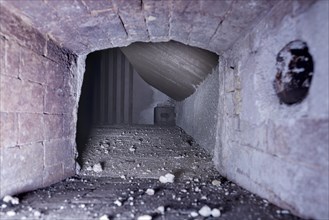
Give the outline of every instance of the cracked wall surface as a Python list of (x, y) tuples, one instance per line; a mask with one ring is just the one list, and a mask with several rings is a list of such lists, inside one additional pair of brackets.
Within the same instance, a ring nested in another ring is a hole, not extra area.
[[(208, 99), (218, 103), (217, 112), (214, 107), (206, 117), (200, 105), (216, 86), (217, 75), (210, 75), (216, 82), (206, 81), (193, 96), (177, 105), (188, 110), (184, 114), (200, 115), (201, 119), (191, 123), (197, 140), (206, 140), (213, 132), (214, 114), (217, 114), (216, 136), (205, 148), (214, 153), (214, 162), (221, 173), (244, 187), (301, 216), (315, 218), (328, 218), (328, 63), (328, 1), (251, 1), (240, 0), (234, 1), (201, 0), (195, 1), (159, 1), (147, 0), (130, 2), (122, 0), (102, 1), (81, 0), (69, 1), (34, 1), (13, 0), (0, 2), (1, 12), (1, 52), (1, 88), (1, 196), (37, 188), (74, 173), (74, 148), (76, 112), (83, 76), (85, 55), (93, 51), (108, 48), (126, 46), (133, 42), (164, 42), (172, 40), (209, 50), (220, 55), (218, 70), (218, 100)], [(309, 95), (301, 104), (290, 106), (280, 105), (272, 84), (275, 73), (275, 56), (289, 42), (296, 39), (306, 41), (314, 58), (315, 72)], [(181, 126), (188, 131), (188, 126), (181, 121)], [(69, 150), (65, 154), (58, 149)], [(211, 132), (204, 129), (207, 124)], [(31, 158), (34, 163), (26, 163)], [(26, 128), (22, 133), (20, 128)]]

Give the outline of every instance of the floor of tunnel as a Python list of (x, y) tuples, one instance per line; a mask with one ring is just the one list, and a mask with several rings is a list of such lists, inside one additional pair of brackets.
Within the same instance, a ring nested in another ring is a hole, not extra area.
[[(115, 127), (101, 127), (93, 129), (81, 158), (82, 163), (80, 174), (64, 180), (49, 187), (18, 195), (19, 204), (0, 201), (0, 219), (129, 219), (145, 220), (150, 219), (234, 219), (301, 219), (253, 194), (222, 177), (215, 169), (209, 155), (195, 143), (192, 137), (188, 136), (183, 130), (177, 127), (137, 126), (117, 126)], [(167, 173), (174, 174), (174, 179), (169, 178)]]

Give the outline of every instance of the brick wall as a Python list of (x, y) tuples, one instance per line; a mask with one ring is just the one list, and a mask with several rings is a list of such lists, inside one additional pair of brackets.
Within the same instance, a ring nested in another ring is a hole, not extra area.
[[(218, 108), (212, 114), (210, 106), (217, 101), (209, 97), (211, 89), (215, 83), (207, 78), (194, 94), (183, 102), (178, 104), (178, 121), (182, 127), (192, 134), (204, 148), (214, 152), (214, 161), (220, 173), (251, 191), (300, 216), (318, 219), (329, 219), (329, 191), (329, 125), (328, 56), (328, 1), (282, 1), (271, 10), (268, 15), (247, 34), (236, 42), (233, 47), (221, 54), (219, 61), (219, 77), (213, 80), (218, 80)], [(308, 95), (303, 102), (289, 106), (280, 103), (273, 87), (276, 71), (276, 55), (286, 44), (297, 39), (302, 40), (307, 43), (315, 64), (312, 84)], [(211, 126), (214, 122), (203, 119), (203, 123), (197, 118), (203, 114), (197, 109), (201, 106), (205, 106), (204, 111), (208, 112), (208, 118), (212, 119), (214, 113), (218, 115), (216, 142), (212, 142), (212, 146), (204, 145), (204, 139), (213, 140), (213, 133), (210, 129), (207, 133), (204, 128)]]
[(20, 18), (14, 16), (2, 7), (1, 10), (0, 55), (0, 140), (1, 163), (0, 167), (1, 177), (0, 196), (22, 192), (51, 184), (75, 173), (75, 130), (74, 113), (76, 106), (77, 95), (76, 88), (77, 81), (74, 77), (75, 57), (68, 51), (56, 45), (53, 41), (48, 39), (33, 28), (29, 26)]

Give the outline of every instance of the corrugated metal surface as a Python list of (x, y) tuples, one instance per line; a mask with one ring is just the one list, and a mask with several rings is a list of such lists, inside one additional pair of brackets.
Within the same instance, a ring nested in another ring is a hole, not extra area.
[(211, 73), (212, 68), (216, 66), (218, 62), (218, 56), (215, 54), (205, 50), (185, 45), (174, 41), (158, 43), (135, 43), (121, 49), (126, 56), (143, 79), (151, 85), (177, 101), (180, 101), (193, 94), (199, 84), (205, 79), (207, 75)]
[(130, 124), (132, 123), (133, 79), (133, 68), (122, 52), (116, 48), (114, 49), (101, 51), (100, 60), (100, 69), (99, 74), (95, 74), (98, 79), (94, 80), (93, 113), (94, 124), (102, 125), (115, 124)]

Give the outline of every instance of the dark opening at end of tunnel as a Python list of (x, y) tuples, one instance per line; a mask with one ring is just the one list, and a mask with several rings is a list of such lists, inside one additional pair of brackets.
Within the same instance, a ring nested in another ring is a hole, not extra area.
[(123, 48), (115, 48), (94, 52), (88, 55), (86, 62), (86, 67), (79, 105), (78, 115), (77, 130), (78, 162), (82, 163), (81, 156), (85, 150), (86, 144), (93, 128), (101, 126), (127, 125), (140, 124), (175, 125), (175, 108), (174, 100), (181, 100), (192, 94), (197, 86), (201, 83), (217, 64), (218, 60), (218, 56), (212, 52), (194, 47), (189, 46), (173, 41), (161, 43), (135, 43)]

